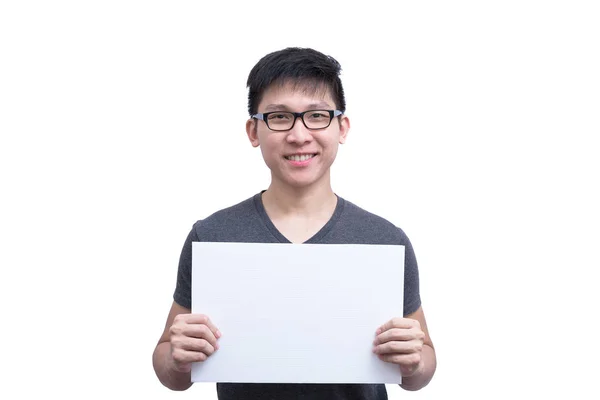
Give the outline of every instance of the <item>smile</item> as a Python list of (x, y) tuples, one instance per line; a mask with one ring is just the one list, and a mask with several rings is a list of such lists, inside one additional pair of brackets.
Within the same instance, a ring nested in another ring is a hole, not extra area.
[(305, 154), (301, 155), (295, 155), (285, 156), (286, 159), (292, 161), (301, 161), (299, 162), (305, 161), (314, 157), (317, 154)]

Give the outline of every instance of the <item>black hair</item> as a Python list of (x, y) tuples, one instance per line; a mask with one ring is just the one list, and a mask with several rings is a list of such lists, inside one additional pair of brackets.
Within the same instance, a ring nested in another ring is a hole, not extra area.
[(273, 84), (284, 85), (290, 83), (296, 88), (300, 87), (304, 90), (314, 92), (328, 88), (338, 110), (344, 112), (346, 107), (343, 88), (340, 78), (341, 66), (334, 58), (309, 48), (290, 47), (285, 49), (270, 53), (263, 57), (252, 69), (247, 79), (248, 97), (248, 109), (250, 116), (256, 114), (258, 106), (266, 90)]

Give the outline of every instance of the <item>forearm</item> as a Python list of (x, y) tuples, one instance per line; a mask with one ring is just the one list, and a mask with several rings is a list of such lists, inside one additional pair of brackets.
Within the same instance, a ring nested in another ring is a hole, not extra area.
[(171, 356), (170, 346), (170, 342), (163, 342), (158, 344), (153, 354), (153, 364), (155, 372), (158, 378), (163, 385), (172, 390), (181, 391), (188, 389), (192, 385), (191, 378), (191, 372), (180, 372), (175, 369), (173, 360)]
[(435, 350), (430, 346), (424, 343), (422, 351), (421, 367), (419, 369), (415, 374), (409, 377), (403, 377), (401, 387), (406, 390), (413, 391), (419, 390), (426, 386), (431, 380), (435, 372), (437, 364)]

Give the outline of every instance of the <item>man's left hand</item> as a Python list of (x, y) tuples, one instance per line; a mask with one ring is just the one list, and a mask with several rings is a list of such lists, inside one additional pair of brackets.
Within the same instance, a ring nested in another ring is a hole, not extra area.
[(425, 335), (421, 328), (419, 321), (413, 319), (403, 318), (393, 318), (377, 329), (373, 350), (381, 360), (399, 365), (403, 377), (411, 376), (423, 369), (422, 358), (422, 353), (423, 343)]

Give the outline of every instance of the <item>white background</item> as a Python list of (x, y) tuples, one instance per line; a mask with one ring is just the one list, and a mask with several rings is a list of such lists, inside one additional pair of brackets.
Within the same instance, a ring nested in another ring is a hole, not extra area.
[(2, 398), (43, 398), (56, 395), (81, 398), (216, 399), (214, 384), (198, 384), (182, 394), (168, 391), (155, 378), (150, 359), (171, 303), (180, 248), (194, 221), (247, 198), (268, 185), (269, 175), (258, 150), (251, 147), (245, 135), (247, 73), (263, 54), (289, 46), (310, 46), (335, 57), (341, 63), (352, 129), (333, 169), (334, 190), (340, 195), (404, 228), (414, 244), (421, 271), (421, 295), (439, 360), (436, 376), (428, 387), (414, 394), (390, 385), (391, 399), (470, 399), (541, 398), (551, 395), (597, 399), (598, 322), (599, 212), (600, 13), (594, 1), (520, 1), (388, 2), (349, 3), (338, 1), (287, 3), (266, 1), (245, 3), (128, 1), (4, 1), (0, 6), (0, 247)]

